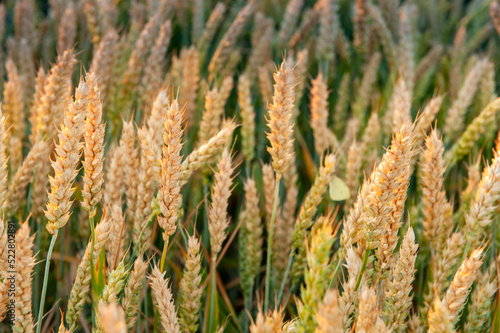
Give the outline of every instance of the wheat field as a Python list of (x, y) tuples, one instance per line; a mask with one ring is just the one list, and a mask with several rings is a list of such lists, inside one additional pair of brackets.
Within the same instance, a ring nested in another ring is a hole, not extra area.
[(500, 332), (500, 99), (495, 91), (500, 91), (500, 4), (495, 0), (156, 0), (5, 0), (0, 5), (0, 332), (170, 333), (219, 332), (257, 333)]

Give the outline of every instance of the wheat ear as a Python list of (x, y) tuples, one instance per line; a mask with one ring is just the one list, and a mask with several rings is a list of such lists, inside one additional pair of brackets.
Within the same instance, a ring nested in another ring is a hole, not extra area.
[(331, 247), (334, 241), (332, 224), (329, 216), (319, 218), (311, 233), (311, 239), (307, 254), (307, 268), (304, 274), (305, 285), (301, 289), (301, 301), (297, 303), (298, 312), (300, 319), (298, 327), (296, 327), (297, 332), (308, 332), (317, 326), (314, 315), (317, 310), (318, 305), (328, 286), (326, 282), (330, 272), (330, 261)]
[(203, 289), (201, 285), (202, 280), (201, 267), (202, 256), (200, 252), (200, 242), (194, 235), (189, 237), (188, 244), (187, 255), (185, 259), (185, 266), (183, 272), (183, 277), (180, 283), (179, 320), (180, 326), (183, 331), (195, 333), (198, 327), (198, 315), (201, 305), (201, 300)]
[(164, 136), (163, 155), (161, 163), (161, 181), (160, 190), (161, 196), (160, 207), (162, 215), (159, 219), (159, 224), (164, 231), (163, 236), (164, 241), (168, 243), (168, 238), (175, 232), (178, 215), (179, 202), (181, 199), (179, 192), (180, 192), (181, 163), (182, 157), (180, 153), (182, 146), (182, 141), (183, 130), (182, 126), (183, 118), (183, 111), (179, 106), (175, 99), (167, 111), (164, 126)]
[(86, 114), (86, 110), (88, 98), (88, 85), (81, 81), (75, 93), (75, 100), (69, 104), (65, 113), (64, 122), (58, 135), (59, 141), (56, 147), (56, 159), (51, 163), (55, 173), (54, 177), (50, 177), (51, 191), (48, 198), (45, 214), (48, 220), (46, 228), (53, 236), (57, 230), (63, 227), (68, 222), (72, 202), (71, 197), (75, 190), (72, 186), (77, 174), (77, 168), (80, 158), (80, 151), (82, 147), (80, 141), (83, 131), (83, 124)]
[(163, 328), (166, 332), (176, 333), (180, 333), (180, 328), (172, 294), (169, 285), (169, 280), (164, 277), (164, 273), (162, 273), (158, 267), (154, 267), (150, 276), (149, 275), (151, 290), (152, 288), (155, 307), (157, 308), (160, 315)]
[(125, 317), (126, 325), (129, 330), (133, 330), (138, 317), (138, 313), (141, 297), (141, 293), (143, 286), (143, 282), (145, 278), (145, 274), (148, 268), (148, 264), (140, 257), (135, 260), (134, 266), (132, 270), (129, 275), (127, 282), (124, 289), (124, 295), (122, 299), (122, 305), (125, 313)]
[(96, 215), (97, 205), (101, 200), (102, 196), (104, 149), (104, 142), (105, 126), (102, 120), (102, 105), (99, 87), (97, 83), (97, 79), (95, 73), (89, 73), (86, 77), (86, 81), (89, 90), (88, 99), (87, 114), (84, 126), (84, 138), (85, 142), (84, 151), (84, 155), (85, 159), (82, 163), (84, 168), (84, 174), (83, 178), (84, 186), (82, 193), (83, 199), (82, 206), (89, 211), (89, 216), (92, 218)]
[(338, 302), (338, 291), (334, 289), (331, 289), (326, 291), (320, 304), (318, 304), (318, 309), (315, 315), (315, 319), (317, 323), (317, 326), (314, 332), (317, 333), (341, 333), (343, 332), (342, 328), (341, 315)]
[[(33, 254), (34, 236), (30, 236), (30, 229), (27, 222), (22, 223), (16, 235), (16, 256), (15, 269), (16, 273), (15, 288), (16, 291), (13, 299), (11, 298), (15, 303), (15, 317), (13, 327), (13, 332), (33, 332), (34, 328), (32, 310), (32, 279), (33, 269), (36, 263), (36, 259)], [(38, 325), (40, 325), (40, 319)]]
[(450, 315), (450, 319), (453, 324), (457, 322), (460, 318), (460, 314), (465, 305), (466, 299), (470, 293), (470, 289), (482, 264), (483, 249), (478, 249), (473, 251), (470, 257), (465, 259), (456, 273), (443, 299), (443, 303)]

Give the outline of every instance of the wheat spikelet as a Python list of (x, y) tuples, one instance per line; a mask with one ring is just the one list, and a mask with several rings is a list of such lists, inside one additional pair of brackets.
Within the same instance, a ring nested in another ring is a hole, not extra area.
[(25, 115), (24, 112), (23, 89), (22, 82), (14, 62), (9, 58), (5, 64), (7, 72), (8, 80), (4, 85), (3, 98), (3, 112), (6, 118), (6, 124), (9, 129), (7, 135), (9, 143), (7, 147), (8, 153), (10, 157), (10, 165), (12, 170), (18, 169), (22, 161), (22, 145), (25, 129), (24, 119)]
[(325, 191), (333, 176), (336, 165), (336, 160), (335, 155), (331, 154), (325, 156), (324, 163), (314, 181), (314, 183), (306, 196), (300, 209), (299, 215), (295, 224), (292, 236), (292, 249), (297, 250), (297, 251), (292, 272), (292, 276), (296, 279), (304, 272), (306, 252), (305, 254), (304, 239), (307, 231), (311, 226), (313, 222), (313, 218), (317, 211), (318, 206), (321, 202)]
[(500, 98), (497, 98), (489, 103), (473, 121), (467, 127), (458, 140), (447, 153), (446, 157), (451, 163), (455, 163), (467, 154), (468, 154), (480, 136), (485, 134), (488, 128), (488, 124), (492, 122), (500, 109)]
[(179, 194), (181, 186), (180, 176), (182, 171), (181, 164), (181, 157), (180, 152), (182, 148), (182, 141), (183, 130), (182, 126), (183, 118), (183, 110), (179, 108), (178, 101), (174, 100), (168, 110), (164, 124), (164, 136), (163, 155), (161, 163), (161, 182), (160, 191), (161, 195), (160, 208), (163, 216), (159, 217), (159, 224), (164, 231), (163, 238), (167, 242), (169, 236), (173, 235), (176, 229), (176, 224), (178, 216), (178, 209), (181, 198)]
[[(379, 37), (382, 47), (387, 57), (387, 60), (390, 68), (395, 69), (397, 60), (396, 51), (397, 50), (392, 34), (391, 30), (389, 30), (388, 23), (383, 17), (382, 12), (380, 8), (373, 4), (368, 4), (368, 9), (369, 15), (373, 18), (373, 22), (376, 32)], [(396, 21), (395, 19), (391, 21)]]
[[(353, 104), (352, 109), (353, 115), (359, 119), (363, 119), (365, 115), (366, 109), (368, 107), (370, 100), (370, 96), (372, 92), (374, 84), (377, 78), (377, 75), (380, 64), (382, 58), (380, 53), (376, 51), (370, 58), (369, 62), (365, 66), (363, 70), (364, 74), (362, 79), (361, 84), (357, 91), (358, 95)], [(339, 105), (343, 104), (339, 97)], [(347, 74), (343, 79), (347, 80), (348, 78)], [(340, 84), (345, 84), (349, 81), (343, 82)], [(342, 96), (340, 92), (338, 96)]]
[(44, 91), (44, 86), (46, 82), (46, 74), (43, 68), (44, 67), (40, 67), (36, 76), (35, 81), (35, 89), (30, 107), (29, 122), (31, 125), (31, 132), (29, 138), (30, 143), (34, 144), (37, 138), (36, 133), (37, 112), (39, 109), (42, 102), (42, 98)]
[(350, 75), (344, 74), (340, 83), (338, 90), (338, 94), (337, 103), (335, 107), (335, 112), (333, 116), (334, 118), (334, 123), (333, 127), (336, 134), (338, 135), (343, 134), (344, 126), (345, 122), (347, 118), (347, 114), (349, 105), (350, 91), (349, 93), (350, 85)]
[(97, 0), (84, 0), (82, 7), (87, 19), (87, 25), (92, 36), (91, 40), (93, 44), (99, 43), (102, 34), (104, 30), (100, 19), (101, 15), (98, 4)]
[(407, 317), (412, 303), (413, 295), (410, 295), (412, 288), (412, 284), (415, 277), (415, 263), (418, 246), (415, 242), (415, 236), (412, 228), (409, 227), (401, 245), (399, 256), (392, 270), (392, 280), (388, 284), (388, 289), (385, 293), (384, 310), (384, 316), (389, 324), (395, 324), (394, 330), (397, 332), (405, 332), (407, 325)]
[(359, 290), (355, 290), (356, 283), (358, 276), (361, 272), (362, 262), (361, 258), (355, 252), (352, 247), (346, 249), (345, 261), (348, 274), (348, 278), (342, 285), (343, 292), (339, 299), (339, 308), (342, 318), (342, 325), (344, 332), (348, 331), (353, 321), (352, 315), (356, 309), (359, 297)]
[[(76, 323), (83, 309), (87, 297), (90, 290), (91, 274), (91, 265), (90, 261), (91, 247), (91, 242), (89, 239), (85, 252), (77, 269), (76, 276), (69, 296), (67, 310), (65, 318), (68, 325), (72, 331), (76, 328)], [(96, 225), (95, 229), (94, 258), (98, 258), (101, 250), (108, 240), (110, 226), (110, 222), (108, 218), (104, 218), (101, 222)]]
[(107, 283), (103, 290), (102, 295), (102, 300), (109, 304), (117, 302), (118, 298), (118, 294), (120, 294), (125, 284), (125, 279), (128, 273), (123, 262), (120, 262), (116, 268), (110, 272), (107, 279)]
[(26, 188), (31, 181), (37, 165), (48, 151), (50, 146), (46, 141), (38, 141), (30, 150), (30, 151), (24, 160), (22, 165), (18, 168), (16, 172), (13, 176), (10, 183), (8, 192), (4, 198), (10, 214), (15, 215), (20, 207), (22, 198), (26, 195)]
[[(377, 112), (372, 112), (369, 119), (362, 137), (361, 141), (361, 145), (363, 149), (362, 156), (369, 155), (370, 149), (374, 149), (378, 156), (378, 150), (380, 146), (381, 138), (381, 129), (378, 114)], [(368, 160), (366, 157), (362, 159), (364, 161)], [(368, 166), (372, 168), (373, 164), (372, 165), (368, 164)]]
[(362, 292), (359, 298), (359, 310), (358, 317), (356, 321), (356, 332), (362, 333), (375, 332), (379, 331), (374, 329), (377, 321), (378, 315), (377, 292), (373, 287), (369, 288), (366, 284), (362, 288)]
[(170, 103), (166, 90), (162, 90), (158, 92), (158, 93), (152, 106), (151, 114), (147, 121), (148, 128), (152, 129), (154, 136), (154, 142), (157, 147), (159, 153), (161, 158), (161, 147), (163, 143), (163, 139), (164, 123), (165, 119)]
[(495, 210), (496, 204), (500, 196), (500, 157), (497, 151), (494, 151), (494, 157), (490, 165), (486, 166), (483, 171), (481, 179), (477, 187), (476, 193), (471, 203), (469, 212), (465, 213), (465, 230), (464, 230), (467, 241), (473, 245), (476, 245), (480, 238), (486, 236), (486, 230), (492, 222), (492, 214)]
[(118, 35), (115, 30), (109, 30), (99, 44), (94, 53), (92, 62), (89, 71), (91, 73), (99, 73), (97, 79), (98, 85), (100, 88), (102, 98), (107, 100), (112, 79), (111, 75), (112, 75), (113, 62), (117, 51)]
[(125, 236), (127, 233), (127, 226), (125, 222), (125, 217), (122, 211), (121, 204), (115, 203), (105, 209), (109, 211), (110, 217), (110, 223), (109, 242), (106, 243), (106, 256), (108, 264), (111, 269), (114, 269), (117, 263), (120, 262), (124, 255), (124, 251), (127, 247), (127, 237)]
[(187, 332), (196, 332), (198, 327), (198, 315), (201, 305), (201, 298), (203, 290), (201, 284), (202, 280), (201, 267), (200, 241), (194, 235), (189, 237), (188, 244), (187, 255), (185, 259), (185, 266), (183, 272), (183, 277), (180, 283), (180, 288), (179, 321), (182, 331)]
[(478, 112), (483, 109), (492, 101), (497, 97), (496, 93), (494, 73), (495, 73), (495, 66), (492, 61), (488, 61), (481, 80), (480, 81), (478, 90), (477, 95), (477, 102), (476, 107)]
[(224, 114), (224, 108), (221, 102), (222, 98), (218, 88), (214, 86), (205, 96), (205, 100), (204, 109), (201, 120), (199, 126), (199, 130), (198, 141), (199, 145), (203, 144), (211, 138), (219, 129), (221, 122), (222, 117)]
[(418, 315), (414, 313), (411, 316), (410, 314), (410, 318), (408, 322), (408, 333), (424, 333), (424, 329), (422, 325), (421, 326), (421, 321)]
[(452, 207), (446, 198), (446, 194), (443, 189), (444, 175), (446, 167), (443, 157), (444, 147), (439, 135), (438, 131), (433, 129), (425, 141), (425, 148), (423, 152), (423, 161), (421, 165), (421, 177), (424, 197), (422, 196), (424, 221), (423, 220), (424, 233), (429, 241), (431, 249), (438, 249), (441, 245), (441, 235), (447, 234), (450, 224), (452, 224), (451, 217)]
[[(138, 37), (129, 59), (128, 60), (127, 65), (118, 89), (117, 96), (112, 109), (119, 110), (124, 110), (128, 111), (133, 102), (133, 97), (135, 94), (135, 88), (139, 82), (142, 68), (143, 68), (147, 59), (147, 55), (154, 42), (160, 19), (160, 13), (157, 13), (150, 18)], [(119, 60), (115, 60), (116, 63)]]
[(274, 196), (276, 185), (276, 181), (274, 172), (272, 166), (269, 164), (262, 164), (262, 179), (264, 187), (263, 189), (264, 195), (264, 206), (266, 223), (266, 227), (269, 229), (270, 220), (271, 220), (274, 202)]
[(269, 71), (267, 67), (266, 66), (262, 66), (258, 68), (258, 79), (259, 89), (261, 96), (263, 100), (266, 105), (272, 101), (273, 92), (273, 88), (269, 75)]
[(203, 34), (197, 43), (197, 47), (200, 52), (201, 58), (205, 58), (209, 46), (212, 41), (215, 34), (221, 23), (224, 18), (224, 14), (226, 10), (225, 4), (221, 2), (217, 2), (212, 11), (204, 27)]
[(335, 18), (337, 10), (338, 5), (336, 0), (321, 0), (318, 5), (319, 7), (319, 33), (316, 50), (318, 59), (320, 60), (333, 61), (335, 56), (333, 46), (334, 48), (335, 39), (338, 32), (338, 26), (335, 22)]
[(240, 114), (242, 125), (241, 131), (242, 139), (242, 151), (247, 162), (251, 162), (255, 156), (255, 123), (256, 114), (252, 102), (250, 73), (246, 72), (239, 77), (237, 89), (238, 91), (238, 104), (240, 108)]
[(245, 198), (245, 207), (241, 217), (243, 220), (242, 229), (240, 232), (239, 244), (241, 244), (240, 255), (240, 263), (239, 267), (242, 280), (241, 284), (245, 297), (249, 297), (252, 290), (255, 278), (259, 272), (260, 265), (262, 260), (262, 248), (263, 244), (262, 229), (262, 223), (260, 215), (259, 202), (259, 198), (254, 178), (249, 178), (244, 182)]
[(42, 98), (47, 77), (43, 68), (44, 67), (40, 67), (36, 76), (35, 81), (35, 92), (34, 92), (30, 107), (29, 123), (31, 124), (31, 132), (29, 136), (29, 141), (33, 144), (37, 141), (36, 127), (38, 115), (37, 113), (42, 103)]
[(211, 192), (212, 201), (208, 211), (208, 226), (210, 233), (210, 240), (212, 257), (212, 261), (216, 259), (221, 250), (222, 244), (226, 237), (226, 229), (229, 224), (227, 214), (228, 200), (231, 194), (232, 176), (233, 171), (231, 155), (227, 149), (225, 149), (217, 165), (218, 171), (214, 174), (215, 182), (212, 188), (212, 194)]
[(103, 168), (104, 142), (105, 126), (102, 122), (102, 106), (100, 92), (95, 74), (91, 73), (86, 75), (86, 81), (89, 90), (88, 97), (88, 103), (86, 119), (84, 126), (84, 141), (85, 139), (84, 154), (85, 159), (82, 163), (85, 171), (83, 177), (84, 187), (82, 191), (83, 200), (82, 205), (85, 209), (89, 210), (90, 217), (94, 217), (96, 213), (97, 205), (102, 199)]
[(57, 50), (61, 52), (72, 47), (75, 41), (77, 27), (74, 23), (76, 16), (76, 10), (75, 5), (71, 0), (67, 4), (61, 19), (58, 29)]
[(425, 138), (425, 135), (431, 126), (437, 115), (441, 107), (443, 99), (443, 95), (438, 95), (429, 100), (421, 114), (417, 118), (415, 126), (415, 147), (421, 147), (422, 143)]
[(276, 236), (275, 249), (273, 249), (273, 268), (275, 269), (277, 281), (283, 280), (282, 279), (286, 269), (286, 264), (288, 260), (291, 249), (293, 231), (296, 218), (296, 212), (298, 197), (297, 179), (298, 179), (295, 163), (293, 163), (287, 170), (284, 176), (284, 180), (286, 191), (286, 196), (282, 206), (281, 215), (276, 215)]
[(106, 172), (106, 178), (104, 192), (104, 201), (107, 205), (111, 205), (116, 203), (121, 205), (122, 199), (122, 195), (125, 190), (124, 175), (124, 167), (123, 151), (122, 147), (118, 146), (115, 144), (111, 146), (108, 153), (109, 155), (108, 161), (109, 161)]
[(32, 315), (32, 279), (33, 269), (36, 262), (36, 258), (33, 254), (34, 236), (30, 236), (30, 229), (27, 222), (21, 224), (16, 234), (16, 258), (14, 271), (16, 271), (15, 288), (15, 293), (10, 302), (14, 301), (15, 305), (15, 318), (12, 328), (14, 332), (34, 332), (34, 327)]
[(276, 178), (280, 179), (282, 174), (285, 172), (292, 157), (292, 153), (293, 139), (292, 141), (293, 125), (291, 122), (292, 111), (294, 98), (292, 70), (289, 63), (284, 61), (274, 76), (275, 84), (273, 100), (273, 104), (269, 106), (269, 117), (266, 123), (271, 131), (267, 133), (267, 137), (271, 144), (267, 149), (271, 156), (273, 161), (272, 165), (276, 173)]
[(299, 42), (301, 42), (308, 36), (312, 29), (314, 29), (317, 24), (319, 20), (320, 8), (321, 4), (317, 1), (311, 9), (307, 9), (303, 15), (302, 21), (297, 29), (290, 39), (288, 44), (290, 48), (295, 48)]
[(187, 157), (182, 163), (181, 168), (180, 185), (182, 186), (186, 183), (193, 173), (201, 167), (224, 146), (231, 136), (236, 126), (235, 122), (229, 121), (224, 125), (220, 131), (211, 138), (204, 144), (192, 152)]
[(41, 101), (36, 111), (37, 117), (36, 124), (32, 124), (32, 129), (33, 137), (43, 138), (44, 137), (51, 138), (55, 131), (54, 124), (60, 124), (61, 122), (64, 109), (69, 100), (69, 96), (67, 96), (67, 91), (71, 84), (70, 79), (73, 67), (76, 62), (75, 56), (71, 50), (67, 50), (59, 54), (56, 62), (52, 67), (46, 79), (43, 90), (43, 93), (40, 99)]
[(475, 92), (477, 89), (479, 81), (482, 76), (487, 64), (487, 59), (481, 59), (476, 61), (473, 67), (468, 73), (456, 98), (448, 111), (444, 128), (444, 134), (449, 140), (454, 138), (462, 130), (464, 123), (464, 118), (466, 110), (470, 105)]
[(464, 307), (466, 299), (469, 295), (471, 286), (474, 281), (478, 271), (482, 264), (483, 249), (478, 249), (473, 251), (469, 258), (465, 259), (456, 273), (443, 299), (443, 304), (449, 312), (450, 316), (450, 322), (455, 323), (460, 319), (460, 313)]
[(390, 101), (388, 106), (389, 110), (386, 114), (386, 117), (392, 113), (392, 129), (394, 133), (397, 133), (402, 125), (405, 123), (412, 123), (411, 114), (411, 92), (407, 87), (405, 82), (400, 78), (399, 78), (396, 83), (393, 94)]
[(398, 242), (398, 231), (402, 224), (401, 220), (403, 215), (406, 198), (411, 175), (410, 170), (413, 153), (413, 126), (410, 126), (409, 131), (405, 136), (404, 129), (399, 133), (392, 142), (391, 150), (395, 148), (399, 152), (394, 155), (395, 159), (393, 162), (396, 164), (400, 173), (397, 180), (398, 183), (395, 197), (391, 203), (392, 209), (388, 216), (388, 220), (386, 226), (386, 232), (381, 237), (379, 246), (376, 250), (376, 255), (382, 270), (387, 269), (393, 265), (394, 259), (393, 252)]
[(157, 308), (160, 315), (163, 328), (166, 332), (177, 333), (181, 332), (174, 303), (171, 291), (168, 285), (169, 280), (164, 277), (164, 273), (161, 272), (158, 267), (154, 267), (150, 276), (149, 275), (151, 290), (152, 288), (155, 307)]
[(329, 266), (331, 249), (334, 239), (332, 234), (333, 230), (329, 216), (319, 218), (311, 233), (311, 239), (307, 253), (307, 268), (304, 273), (305, 286), (301, 286), (301, 300), (297, 305), (297, 311), (300, 318), (299, 325), (296, 332), (308, 332), (316, 327), (316, 323), (314, 319), (314, 315), (327, 287), (326, 281), (329, 274), (330, 267)]
[(165, 54), (171, 41), (172, 31), (172, 25), (170, 19), (161, 25), (159, 35), (156, 40), (154, 45), (151, 49), (151, 51), (147, 60), (143, 75), (141, 78), (141, 97), (147, 106), (152, 103), (162, 84), (162, 75), (165, 65)]
[(252, 50), (248, 62), (248, 69), (246, 72), (252, 81), (254, 80), (260, 67), (271, 61), (271, 52), (274, 33), (274, 22), (272, 18), (269, 18), (260, 12), (255, 14), (254, 21), (254, 29), (251, 40), (252, 46)]
[(136, 206), (137, 198), (138, 174), (139, 165), (138, 148), (135, 147), (135, 143), (136, 139), (134, 125), (132, 120), (123, 123), (123, 128), (122, 135), (120, 139), (120, 145), (121, 153), (128, 158), (123, 158), (124, 172), (125, 177), (124, 181), (126, 189), (125, 192), (128, 214), (129, 218), (135, 218), (134, 215)]
[[(152, 129), (142, 128), (138, 130), (138, 136), (141, 147), (141, 151), (138, 188), (138, 192), (136, 206), (135, 218), (133, 226), (133, 239), (134, 243), (140, 246), (146, 246), (143, 248), (141, 247), (141, 252), (147, 250), (149, 246), (147, 242), (151, 235), (151, 228), (146, 227), (152, 211), (151, 204), (154, 194), (153, 182), (159, 178), (155, 166), (156, 156), (154, 141), (154, 134)], [(141, 233), (144, 230), (142, 237), (140, 237)]]
[(410, 11), (409, 6), (405, 5), (400, 8), (399, 13), (399, 50), (398, 50), (400, 62), (399, 68), (403, 79), (410, 92), (413, 92), (415, 83), (415, 62), (414, 58), (415, 48), (413, 34), (413, 29), (410, 16)]
[(311, 97), (311, 119), (310, 123), (313, 130), (315, 149), (321, 157), (329, 147), (328, 134), (329, 136), (328, 119), (329, 108), (328, 103), (328, 92), (326, 83), (323, 78), (323, 74), (319, 73), (316, 79), (312, 80)]
[(473, 332), (478, 332), (482, 330), (489, 319), (490, 315), (490, 307), (493, 301), (494, 296), (498, 289), (497, 279), (494, 270), (491, 275), (488, 271), (482, 274), (479, 271), (476, 280), (477, 284), (470, 297), (471, 302), (468, 309), (468, 314), (464, 329), (464, 332), (472, 333)]
[(86, 110), (88, 98), (88, 85), (81, 81), (75, 93), (74, 101), (70, 102), (65, 113), (64, 122), (58, 135), (59, 141), (55, 148), (56, 152), (56, 156), (54, 161), (52, 161), (52, 167), (55, 173), (54, 177), (50, 177), (51, 191), (48, 198), (45, 215), (48, 220), (46, 227), (49, 233), (53, 234), (58, 229), (62, 228), (67, 222), (71, 213), (69, 212), (72, 203), (71, 197), (75, 189), (71, 187), (77, 174), (77, 167), (79, 162), (81, 146), (80, 141), (84, 129), (83, 124), (86, 114)]
[(103, 302), (99, 302), (98, 311), (99, 323), (102, 328), (103, 333), (127, 333), (127, 325), (125, 321), (125, 314), (123, 308), (115, 303), (107, 304)]
[(133, 330), (136, 323), (138, 317), (138, 313), (141, 297), (141, 293), (143, 286), (143, 282), (145, 278), (145, 274), (148, 268), (148, 264), (139, 257), (135, 261), (133, 270), (131, 271), (124, 289), (124, 295), (122, 299), (122, 305), (125, 313), (125, 317), (126, 325), (129, 330)]
[(460, 262), (460, 255), (462, 254), (465, 243), (465, 239), (462, 233), (458, 232), (455, 232), (448, 237), (442, 249), (435, 255), (432, 275), (432, 279), (429, 284), (429, 293), (425, 295), (425, 299), (428, 304), (433, 304), (433, 297), (437, 294), (440, 299), (444, 291), (449, 285), (448, 279), (452, 274)]
[(315, 315), (317, 326), (314, 332), (317, 333), (342, 333), (342, 323), (340, 319), (341, 314), (340, 313), (338, 302), (338, 290), (331, 289), (326, 291), (320, 304), (318, 304), (318, 309)]
[(246, 23), (250, 18), (253, 13), (254, 8), (253, 3), (249, 3), (239, 11), (237, 16), (231, 24), (230, 26), (219, 43), (213, 55), (208, 68), (209, 74), (212, 79), (216, 74), (220, 72), (226, 63), (233, 48)]
[(449, 310), (444, 304), (444, 302), (441, 302), (437, 296), (434, 302), (433, 309), (430, 310), (428, 316), (429, 329), (429, 333), (453, 333), (455, 332), (454, 328), (453, 319), (451, 315)]
[(250, 333), (267, 333), (280, 332), (283, 322), (284, 315), (280, 311), (275, 310), (270, 313), (266, 315), (259, 311), (256, 320), (250, 326)]
[[(412, 138), (413, 126), (407, 124), (403, 124), (398, 132), (394, 137), (390, 149), (384, 154), (383, 159), (372, 174), (370, 180), (370, 189), (366, 199), (368, 203), (365, 212), (363, 235), (367, 244), (367, 249), (377, 249), (377, 257), (383, 259), (392, 253), (395, 236), (397, 241), (397, 230), (400, 225), (399, 220), (403, 212), (402, 208), (406, 194), (406, 190), (408, 183), (409, 164), (412, 151)], [(385, 224), (390, 221), (391, 222), (389, 230), (386, 229)], [(383, 239), (384, 248), (377, 248)]]
[(298, 18), (304, 4), (304, 0), (294, 0), (289, 2), (288, 1), (283, 18), (280, 24), (280, 28), (278, 34), (278, 44), (283, 47), (287, 44), (297, 23)]
[(181, 90), (180, 95), (181, 95), (182, 105), (184, 105), (185, 111), (186, 122), (188, 126), (191, 126), (195, 118), (196, 102), (198, 91), (198, 86), (200, 78), (199, 75), (199, 54), (197, 48), (192, 46), (180, 55), (183, 59), (182, 80)]

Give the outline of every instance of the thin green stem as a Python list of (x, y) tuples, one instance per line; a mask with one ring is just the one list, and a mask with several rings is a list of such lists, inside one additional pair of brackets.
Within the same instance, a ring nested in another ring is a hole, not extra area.
[(341, 265), (343, 260), (339, 259), (339, 260), (336, 266), (332, 277), (329, 284), (329, 288), (331, 289), (333, 285), (333, 284), (337, 277), (340, 271)]
[(265, 288), (264, 309), (264, 313), (267, 313), (269, 306), (270, 286), (271, 278), (271, 271), (272, 249), (273, 243), (274, 223), (275, 221), (277, 208), (279, 200), (279, 192), (281, 176), (279, 173), (277, 176), (273, 208), (271, 219), (269, 226), (268, 235), (267, 256), (266, 269)]
[(217, 259), (215, 255), (212, 259), (211, 284), (211, 290), (210, 309), (209, 324), (210, 332), (214, 332), (213, 324), (214, 326), (215, 309), (216, 287), (216, 272), (215, 274), (216, 267), (216, 263)]
[(288, 277), (291, 271), (291, 269), (293, 262), (294, 253), (294, 249), (292, 248), (290, 253), (286, 271), (282, 281), (280, 289), (277, 300), (277, 306), (275, 307), (279, 308), (281, 304), (282, 299), (284, 292)]
[(369, 256), (370, 250), (368, 249), (366, 249), (360, 273), (359, 274), (356, 283), (354, 291), (357, 291), (361, 282), (362, 278), (363, 275), (366, 268)]
[(95, 229), (94, 218), (93, 216), (89, 216), (89, 222), (91, 229), (91, 248), (90, 255), (91, 277), (91, 297), (92, 307), (91, 305), (92, 321), (94, 327), (95, 325), (95, 309), (94, 302), (95, 282), (96, 284), (95, 277), (94, 252), (95, 244)]
[(38, 318), (36, 333), (40, 333), (41, 331), (43, 315), (47, 288), (49, 274), (50, 266), (50, 261), (53, 249), (55, 245), (59, 230), (60, 229), (56, 229), (53, 234), (49, 248), (47, 254), (45, 268), (43, 284), (39, 307)]
[[(38, 313), (39, 309), (39, 307), (38, 309), (39, 304), (37, 301), (39, 298), (40, 276), (40, 265), (37, 265), (35, 269), (34, 279), (33, 286), (34, 284), (33, 291), (33, 304), (34, 308), (33, 311), (34, 313)], [(41, 224), (35, 219), (35, 227), (37, 228), (36, 239), (36, 248), (39, 249), (41, 248), (41, 237), (42, 231), (40, 227)]]
[(163, 248), (162, 255), (160, 263), (160, 271), (163, 272), (165, 271), (165, 266), (166, 256), (168, 245), (168, 240), (164, 242), (164, 246)]

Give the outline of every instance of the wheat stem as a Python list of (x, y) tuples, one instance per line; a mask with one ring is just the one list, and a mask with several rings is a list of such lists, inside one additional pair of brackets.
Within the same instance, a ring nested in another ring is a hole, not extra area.
[(37, 326), (36, 333), (40, 333), (41, 331), (42, 323), (44, 308), (46, 294), (47, 288), (48, 280), (50, 265), (50, 261), (53, 249), (57, 239), (59, 229), (55, 229), (51, 241), (47, 254), (46, 259), (45, 269), (44, 276), (42, 291), (40, 301), (38, 316), (38, 321)]
[(264, 312), (267, 313), (269, 306), (270, 283), (271, 277), (271, 273), (272, 247), (273, 243), (274, 223), (275, 221), (277, 208), (279, 200), (279, 191), (281, 176), (279, 173), (276, 178), (277, 178), (275, 188), (275, 192), (273, 208), (271, 219), (268, 232), (269, 232), (268, 236), (267, 255), (266, 268), (265, 289), (264, 308)]
[(357, 291), (361, 282), (362, 278), (363, 275), (366, 268), (370, 252), (371, 251), (367, 248), (365, 251), (365, 252), (361, 268), (360, 272), (358, 276), (354, 290), (355, 291)]

